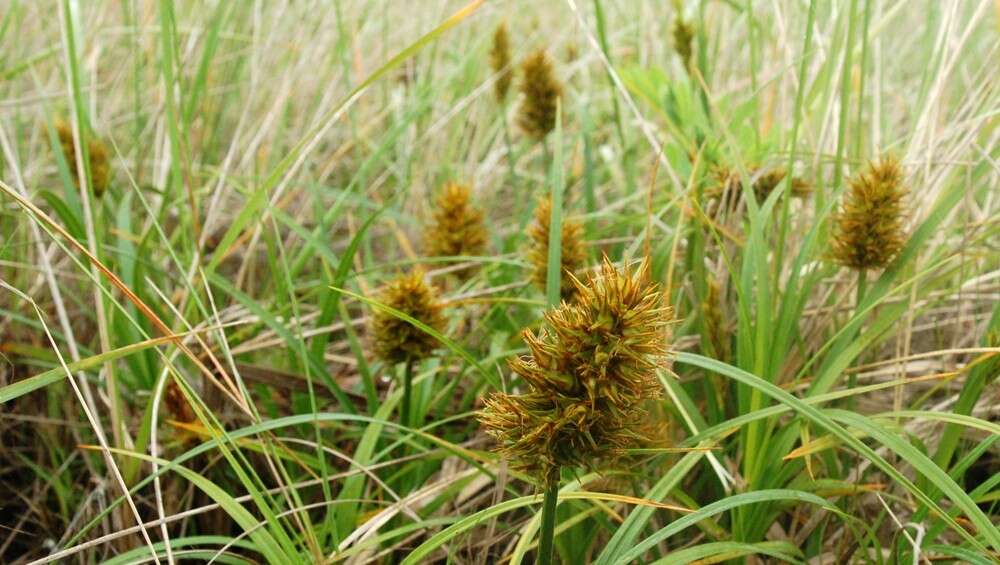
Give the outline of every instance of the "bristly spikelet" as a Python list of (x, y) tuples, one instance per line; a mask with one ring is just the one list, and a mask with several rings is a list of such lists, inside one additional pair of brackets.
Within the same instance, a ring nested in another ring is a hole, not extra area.
[(471, 203), (471, 188), (467, 185), (447, 182), (433, 205), (432, 219), (424, 235), (425, 246), (430, 256), (471, 256), (480, 255), (486, 250), (487, 236), (482, 211)]
[(710, 355), (714, 358), (720, 360), (727, 360), (729, 356), (729, 337), (730, 333), (725, 326), (723, 311), (723, 296), (719, 285), (714, 278), (709, 278), (707, 282), (707, 294), (701, 306), (706, 337), (712, 349)]
[[(547, 283), (549, 237), (551, 224), (551, 199), (545, 198), (539, 202), (535, 212), (535, 220), (529, 227), (527, 232), (531, 241), (527, 254), (528, 261), (532, 268), (532, 280), (536, 287), (545, 292)], [(575, 273), (585, 265), (587, 256), (583, 241), (583, 227), (578, 221), (564, 217), (562, 223), (561, 246), (561, 270), (560, 295), (563, 300), (571, 300), (578, 289), (570, 275)]]
[(849, 181), (849, 190), (835, 219), (832, 246), (832, 256), (837, 263), (858, 271), (884, 268), (898, 253), (905, 243), (904, 220), (904, 199), (906, 191), (903, 185), (903, 172), (898, 161), (894, 156), (884, 156)]
[[(435, 338), (409, 323), (387, 312), (376, 310), (373, 315), (371, 328), (373, 347), (377, 356), (391, 365), (406, 361), (417, 361), (427, 357), (439, 346)], [(433, 289), (424, 282), (423, 272), (416, 271), (409, 274), (399, 276), (385, 284), (380, 290), (377, 298), (380, 303), (402, 312), (430, 327), (440, 332), (444, 331), (445, 321), (441, 312), (442, 308)]]
[[(89, 136), (86, 144), (92, 190), (97, 197), (101, 197), (109, 185), (111, 174), (109, 154), (104, 143), (95, 137)], [(64, 121), (59, 120), (55, 125), (56, 131), (59, 139), (63, 154), (73, 180), (78, 189), (81, 185), (75, 152), (75, 143), (71, 126)]]
[(490, 66), (496, 76), (494, 84), (494, 93), (498, 102), (502, 104), (507, 99), (513, 76), (508, 31), (505, 23), (500, 23), (495, 30), (489, 54)]
[(556, 78), (552, 65), (544, 51), (539, 50), (527, 57), (522, 64), (522, 72), (521, 91), (524, 97), (518, 119), (519, 125), (526, 134), (539, 140), (544, 138), (555, 126), (558, 100), (562, 94), (562, 86)]
[(537, 334), (527, 330), (523, 336), (531, 355), (510, 360), (510, 368), (525, 380), (530, 390), (522, 395), (491, 394), (478, 416), (487, 433), (499, 442), (498, 451), (513, 460), (513, 464), (551, 486), (555, 469), (565, 466), (592, 470), (605, 463), (612, 463), (624, 450), (641, 444), (646, 438), (639, 431), (647, 415), (642, 402), (660, 397), (661, 389), (655, 372), (668, 363), (668, 343), (673, 315), (657, 285), (648, 283), (648, 260), (634, 273), (618, 270), (605, 258), (600, 271), (583, 284), (574, 278), (580, 298), (574, 303), (565, 302), (545, 314), (543, 326)]
[(693, 53), (693, 45), (694, 31), (691, 25), (685, 20), (678, 16), (675, 20), (672, 28), (672, 32), (674, 48), (684, 64), (685, 69), (691, 69)]

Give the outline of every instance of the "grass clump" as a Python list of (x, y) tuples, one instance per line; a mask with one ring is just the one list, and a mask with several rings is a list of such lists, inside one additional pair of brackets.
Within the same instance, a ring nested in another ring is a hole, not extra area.
[(990, 2), (655, 2), (444, 2), (456, 11), (415, 10), (413, 2), (290, 2), (129, 2), (7, 2), (0, 28), (0, 438), (0, 562), (310, 564), (539, 563), (993, 563), (1000, 549), (1000, 445), (996, 416), (1000, 281), (996, 54), (1000, 43)]

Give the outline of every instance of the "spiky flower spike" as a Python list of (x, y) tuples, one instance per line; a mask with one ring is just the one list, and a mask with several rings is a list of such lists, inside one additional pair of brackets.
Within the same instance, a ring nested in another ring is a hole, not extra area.
[[(87, 144), (87, 153), (89, 164), (91, 184), (95, 196), (101, 197), (109, 185), (111, 174), (109, 155), (105, 144), (95, 137), (89, 136)], [(75, 143), (71, 126), (64, 121), (59, 120), (55, 125), (56, 130), (64, 156), (73, 180), (78, 189), (82, 186), (79, 176), (75, 152)]]
[[(387, 312), (376, 310), (373, 316), (372, 325), (373, 347), (378, 357), (390, 364), (415, 361), (428, 357), (438, 346), (437, 340), (412, 324)], [(435, 291), (424, 282), (423, 272), (416, 271), (409, 274), (402, 275), (388, 282), (380, 290), (378, 297), (380, 303), (402, 312), (436, 330), (443, 331), (445, 323)]]
[[(531, 241), (527, 254), (528, 261), (532, 268), (532, 281), (543, 293), (546, 289), (547, 279), (549, 238), (551, 223), (551, 199), (547, 198), (540, 201), (535, 212), (535, 221), (528, 227), (528, 235)], [(561, 271), (560, 295), (563, 300), (571, 300), (578, 289), (570, 275), (582, 268), (586, 262), (586, 251), (583, 244), (583, 226), (577, 221), (564, 217), (562, 223), (561, 246)]]
[(511, 66), (511, 57), (508, 33), (506, 23), (500, 23), (494, 33), (489, 55), (490, 67), (497, 76), (494, 85), (494, 93), (498, 102), (502, 104), (506, 101), (509, 91), (513, 76), (513, 70)]
[(485, 400), (485, 409), (477, 415), (488, 434), (497, 440), (499, 453), (512, 459), (515, 466), (535, 476), (548, 486), (558, 479), (556, 471), (563, 466), (592, 470), (605, 463), (611, 463), (624, 450), (639, 445), (646, 439), (639, 431), (647, 415), (642, 402), (662, 395), (655, 371), (667, 363), (670, 331), (673, 315), (657, 285), (648, 282), (648, 260), (634, 273), (618, 270), (605, 258), (599, 273), (590, 277), (586, 285), (573, 278), (580, 297), (575, 303), (565, 302), (545, 314), (543, 326), (537, 335), (527, 330), (523, 336), (531, 355), (511, 360), (510, 367), (525, 380), (530, 390), (522, 395), (495, 393)]
[(487, 236), (482, 211), (471, 204), (471, 188), (467, 185), (449, 182), (444, 185), (439, 196), (434, 203), (431, 221), (424, 235), (425, 246), (430, 256), (459, 256), (481, 255), (486, 248)]
[(684, 65), (685, 69), (691, 69), (693, 50), (693, 45), (694, 31), (691, 25), (681, 17), (676, 17), (672, 30), (674, 47)]
[(523, 131), (530, 136), (540, 140), (544, 138), (555, 126), (558, 99), (562, 96), (562, 86), (556, 78), (552, 65), (544, 51), (540, 50), (528, 56), (522, 64), (523, 75), (521, 85), (521, 91), (524, 97), (518, 122)]
[(904, 220), (904, 199), (906, 191), (903, 185), (903, 172), (897, 159), (892, 156), (884, 156), (879, 161), (869, 164), (868, 168), (850, 180), (849, 191), (835, 220), (832, 247), (832, 256), (837, 263), (858, 271), (884, 268), (898, 253), (905, 243)]

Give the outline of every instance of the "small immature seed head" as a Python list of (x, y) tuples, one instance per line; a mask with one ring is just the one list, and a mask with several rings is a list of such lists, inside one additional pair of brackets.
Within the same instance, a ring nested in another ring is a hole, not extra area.
[[(107, 148), (101, 140), (89, 135), (87, 143), (88, 162), (91, 184), (95, 196), (100, 197), (104, 194), (109, 184), (111, 175), (110, 160)], [(79, 176), (75, 152), (75, 143), (71, 126), (64, 121), (59, 120), (55, 125), (56, 131), (59, 139), (63, 154), (74, 182), (79, 189), (82, 185)]]
[(164, 394), (164, 401), (169, 411), (176, 421), (188, 423), (197, 421), (196, 414), (184, 395), (180, 388), (172, 378), (167, 385)]
[(447, 182), (433, 205), (432, 220), (428, 226), (424, 236), (425, 246), (430, 256), (471, 256), (480, 255), (485, 251), (487, 242), (487, 233), (484, 222), (483, 212), (471, 204), (471, 188), (467, 185)]
[(511, 369), (522, 377), (530, 390), (520, 395), (497, 393), (490, 396), (478, 416), (487, 433), (498, 441), (500, 453), (512, 459), (515, 466), (550, 484), (555, 470), (562, 466), (595, 469), (599, 464), (613, 462), (626, 449), (637, 446), (645, 439), (640, 431), (648, 415), (642, 405), (645, 400), (659, 398), (661, 391), (655, 371), (667, 364), (672, 309), (664, 304), (658, 285), (648, 283), (648, 260), (637, 271), (617, 270), (606, 258), (599, 273), (590, 277), (585, 285), (574, 278), (580, 298), (574, 303), (565, 302), (545, 314), (543, 328), (536, 334), (527, 330), (523, 336), (531, 354), (510, 361)]
[(522, 64), (523, 77), (521, 84), (521, 91), (524, 97), (518, 122), (524, 132), (535, 139), (542, 140), (555, 126), (558, 100), (562, 95), (562, 87), (556, 78), (552, 65), (544, 51), (539, 50), (527, 57)]
[[(376, 310), (373, 315), (371, 330), (374, 350), (378, 357), (389, 364), (394, 364), (406, 361), (416, 361), (427, 357), (439, 346), (436, 339), (408, 322), (381, 310)], [(416, 271), (410, 274), (401, 275), (385, 284), (379, 291), (378, 302), (408, 315), (439, 332), (444, 331), (445, 321), (441, 312), (442, 308), (433, 289), (424, 282), (423, 273)]]
[(677, 17), (674, 21), (672, 31), (674, 47), (682, 61), (686, 69), (691, 69), (693, 52), (693, 47), (694, 31), (691, 25), (681, 17)]
[[(528, 261), (532, 268), (532, 281), (536, 287), (544, 292), (547, 284), (549, 238), (551, 223), (551, 200), (547, 197), (540, 201), (535, 213), (535, 221), (529, 226), (527, 234), (531, 239), (527, 254)], [(564, 217), (562, 222), (561, 245), (561, 274), (560, 293), (563, 300), (571, 300), (578, 290), (571, 276), (585, 265), (587, 256), (583, 241), (583, 227), (578, 221)]]
[(494, 33), (489, 55), (490, 66), (496, 76), (496, 80), (494, 84), (494, 93), (498, 102), (502, 103), (506, 101), (509, 91), (513, 76), (513, 70), (511, 66), (510, 46), (506, 23), (500, 23)]
[(851, 179), (840, 211), (835, 218), (832, 246), (832, 258), (841, 265), (859, 271), (884, 268), (898, 254), (905, 242), (904, 219), (904, 199), (906, 191), (903, 185), (903, 172), (897, 159), (892, 156), (883, 156), (879, 161), (869, 164), (868, 168)]
[[(716, 210), (734, 211), (740, 203), (744, 188), (743, 179), (738, 170), (724, 167), (717, 167), (712, 171), (713, 183), (705, 192), (708, 199), (717, 201)], [(787, 171), (783, 167), (767, 169), (756, 167), (748, 171), (754, 196), (759, 204), (765, 201), (787, 175)], [(801, 178), (792, 177), (789, 195), (796, 198), (804, 198), (812, 192), (809, 184)]]
[[(756, 197), (759, 202), (763, 202), (774, 191), (787, 175), (787, 171), (783, 168), (773, 168), (762, 171), (758, 170), (754, 172), (753, 190)], [(811, 192), (811, 188), (809, 184), (801, 178), (793, 177), (791, 180), (790, 193), (792, 197), (802, 198), (808, 196)]]

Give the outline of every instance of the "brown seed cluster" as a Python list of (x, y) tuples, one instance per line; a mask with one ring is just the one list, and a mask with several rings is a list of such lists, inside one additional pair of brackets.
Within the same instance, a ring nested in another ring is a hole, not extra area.
[(893, 156), (885, 156), (854, 177), (849, 182), (848, 192), (836, 217), (832, 243), (832, 257), (840, 265), (859, 271), (884, 268), (898, 253), (905, 243), (904, 218), (904, 199), (906, 191), (903, 185), (903, 172), (898, 161)]
[(496, 76), (494, 84), (494, 92), (497, 102), (504, 103), (508, 96), (513, 76), (511, 61), (510, 47), (507, 27), (505, 23), (500, 23), (494, 33), (491, 48), (489, 52), (489, 60), (491, 68)]
[[(578, 221), (563, 217), (561, 232), (561, 272), (560, 293), (562, 300), (572, 300), (578, 287), (573, 281), (572, 275), (585, 266), (587, 256), (583, 241), (583, 227)], [(528, 261), (532, 268), (532, 281), (536, 287), (545, 292), (547, 283), (548, 255), (552, 208), (550, 198), (545, 198), (539, 202), (535, 212), (535, 220), (526, 231), (531, 241), (527, 254)]]
[(164, 401), (169, 411), (175, 420), (179, 422), (189, 423), (197, 421), (196, 414), (184, 395), (178, 384), (172, 378), (166, 385), (164, 396)]
[[(373, 315), (372, 324), (373, 348), (379, 358), (390, 364), (395, 364), (406, 361), (415, 361), (428, 357), (439, 345), (435, 338), (408, 322), (382, 310), (376, 310)], [(416, 271), (409, 274), (401, 275), (385, 284), (380, 290), (377, 298), (379, 302), (405, 314), (440, 332), (444, 331), (445, 321), (441, 312), (442, 308), (433, 289), (425, 283), (423, 273)]]
[(691, 25), (681, 17), (677, 17), (674, 22), (672, 29), (673, 43), (675, 49), (682, 61), (686, 69), (691, 69), (693, 53), (693, 45), (694, 31)]
[(524, 338), (531, 355), (511, 360), (509, 367), (523, 378), (529, 389), (523, 394), (494, 393), (485, 400), (485, 408), (477, 415), (487, 434), (497, 440), (499, 453), (512, 459), (514, 466), (529, 473), (550, 487), (557, 478), (558, 467), (580, 467), (590, 470), (615, 461), (627, 449), (640, 445), (648, 438), (642, 433), (648, 416), (642, 402), (662, 396), (655, 371), (667, 364), (672, 309), (663, 303), (663, 296), (657, 285), (649, 283), (648, 260), (637, 271), (618, 270), (605, 258), (600, 271), (583, 284), (573, 277), (580, 298), (574, 303), (565, 302), (546, 313), (538, 334), (526, 330)]
[[(95, 137), (89, 136), (87, 142), (87, 152), (89, 172), (93, 191), (96, 197), (101, 197), (107, 189), (110, 182), (111, 172), (109, 155), (105, 144)], [(64, 121), (59, 121), (55, 125), (60, 144), (72, 178), (78, 189), (82, 186), (79, 176), (75, 152), (75, 143), (71, 126)]]
[(522, 64), (522, 74), (521, 91), (524, 98), (522, 102), (518, 123), (523, 131), (528, 135), (539, 140), (544, 139), (555, 126), (558, 102), (562, 94), (562, 87), (557, 79), (552, 65), (545, 52), (540, 50), (528, 56)]
[(428, 226), (424, 236), (425, 246), (429, 255), (439, 257), (462, 256), (479, 256), (486, 250), (487, 234), (482, 211), (471, 203), (471, 188), (467, 185), (450, 182), (445, 184), (433, 205), (432, 219)]

